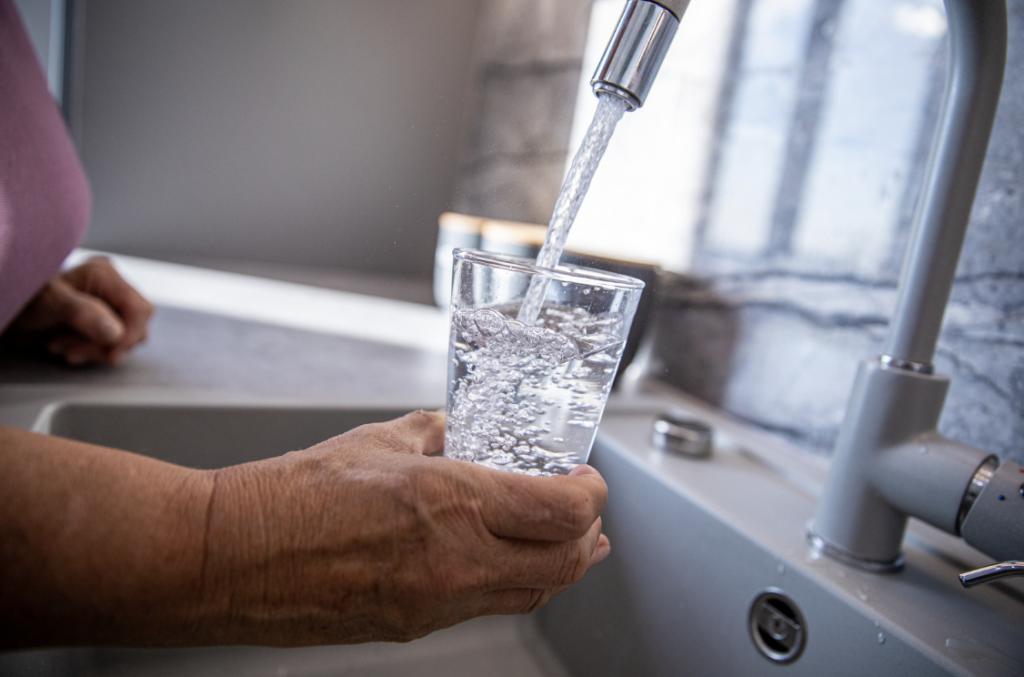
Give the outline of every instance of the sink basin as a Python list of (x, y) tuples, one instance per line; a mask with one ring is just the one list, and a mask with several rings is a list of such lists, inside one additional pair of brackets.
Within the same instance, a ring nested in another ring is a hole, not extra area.
[[(810, 555), (803, 532), (817, 502), (826, 466), (679, 394), (661, 394), (642, 400), (610, 402), (591, 460), (607, 479), (611, 492), (604, 525), (613, 543), (613, 555), (575, 586), (529, 618), (494, 617), (474, 620), (406, 645), (372, 645), (286, 650), (231, 648), (191, 650), (91, 650), (32, 652), (0, 658), (3, 675), (398, 675), (587, 677), (665, 675), (758, 676), (781, 670), (794, 675), (1024, 675), (1024, 585), (1014, 580), (965, 591), (955, 574), (989, 562), (962, 542), (923, 525), (913, 524), (906, 543), (907, 566), (900, 574), (871, 575)], [(39, 431), (132, 450), (193, 467), (210, 468), (271, 456), (309, 445), (363, 423), (391, 419), (409, 409), (301, 405), (178, 404), (86, 401), (57, 403), (46, 408), (36, 423)], [(655, 451), (647, 444), (655, 412), (668, 409), (703, 420), (715, 429), (715, 449), (710, 460), (689, 460)], [(50, 673), (18, 667), (32, 661), (50, 666)]]
[(271, 457), (308, 447), (364, 424), (390, 420), (407, 413), (410, 409), (337, 407), (296, 405), (190, 404), (139, 404), (84, 401), (57, 403), (44, 409), (35, 426), (36, 431), (130, 451), (193, 468), (213, 469)]

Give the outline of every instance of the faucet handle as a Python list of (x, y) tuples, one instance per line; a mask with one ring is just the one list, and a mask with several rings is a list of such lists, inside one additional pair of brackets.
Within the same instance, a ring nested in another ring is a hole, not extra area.
[[(964, 500), (973, 499), (960, 527), (960, 533), (966, 542), (996, 561), (1024, 561), (1024, 467), (1008, 460), (992, 472), (983, 472), (981, 468), (968, 488)], [(974, 484), (984, 484), (980, 491)]]
[(990, 583), (1005, 577), (1018, 576), (1024, 576), (1024, 561), (1008, 561), (991, 565), (974, 570), (959, 574), (959, 578), (962, 584), (966, 589), (977, 585)]

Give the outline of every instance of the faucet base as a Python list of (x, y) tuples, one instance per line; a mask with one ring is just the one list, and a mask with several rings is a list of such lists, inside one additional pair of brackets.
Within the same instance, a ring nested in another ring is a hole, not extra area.
[(906, 563), (906, 558), (902, 551), (893, 560), (881, 561), (866, 558), (855, 553), (850, 552), (836, 545), (831, 544), (815, 533), (813, 520), (806, 526), (806, 536), (811, 548), (812, 557), (817, 558), (824, 556), (849, 566), (873, 573), (896, 573), (903, 569)]

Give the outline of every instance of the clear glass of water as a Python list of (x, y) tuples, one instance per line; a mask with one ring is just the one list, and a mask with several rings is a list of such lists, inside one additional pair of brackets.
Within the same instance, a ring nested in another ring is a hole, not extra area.
[[(565, 474), (588, 458), (644, 284), (635, 278), (577, 266), (538, 268), (532, 260), (460, 249), (454, 255), (445, 446), (444, 456), (483, 464), (494, 468), (535, 475)], [(535, 318), (519, 316), (528, 294), (541, 301)]]

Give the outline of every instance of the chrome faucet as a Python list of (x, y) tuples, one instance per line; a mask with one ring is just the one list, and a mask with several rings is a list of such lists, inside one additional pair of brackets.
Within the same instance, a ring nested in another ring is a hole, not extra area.
[[(902, 544), (908, 517), (916, 517), (959, 537), (997, 560), (1024, 560), (1024, 468), (1008, 460), (1000, 466), (994, 454), (938, 435), (936, 429), (950, 380), (934, 372), (932, 361), (984, 160), (1002, 86), (1006, 59), (1007, 15), (1005, 0), (945, 0), (950, 36), (950, 78), (899, 285), (896, 307), (883, 354), (861, 362), (837, 443), (827, 484), (808, 536), (813, 547), (825, 555), (863, 569), (880, 572), (899, 570), (903, 565)], [(591, 83), (596, 94), (611, 93), (627, 101), (632, 111), (642, 106), (690, 0), (629, 0)]]

